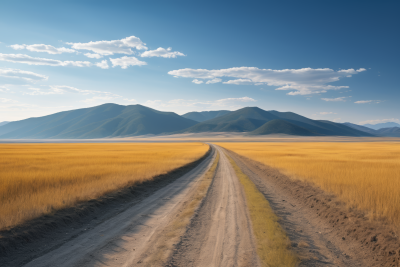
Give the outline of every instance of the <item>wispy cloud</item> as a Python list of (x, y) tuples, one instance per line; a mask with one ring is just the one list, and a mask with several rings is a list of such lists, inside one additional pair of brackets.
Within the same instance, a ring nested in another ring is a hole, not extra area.
[(193, 78), (197, 79), (210, 80), (217, 78), (226, 78), (229, 80), (222, 82), (225, 84), (233, 84), (237, 85), (248, 84), (260, 85), (277, 86), (276, 90), (289, 90), (288, 95), (307, 95), (311, 94), (324, 93), (330, 90), (337, 90), (349, 87), (347, 86), (334, 86), (328, 84), (339, 80), (344, 77), (350, 77), (366, 70), (363, 67), (357, 70), (351, 69), (335, 71), (331, 69), (327, 68), (311, 69), (313, 68), (291, 69), (276, 70), (270, 69), (261, 69), (254, 67), (236, 67), (238, 68), (221, 69), (217, 70), (197, 69), (191, 69), (189, 68), (169, 71), (168, 74), (178, 77)]
[(132, 48), (139, 50), (147, 50), (146, 44), (141, 41), (139, 37), (132, 36), (122, 39), (118, 40), (104, 41), (93, 41), (85, 43), (66, 43), (71, 45), (73, 49), (80, 50), (87, 50), (91, 51), (96, 54), (103, 55), (125, 54), (129, 55), (133, 54)]
[(400, 120), (396, 118), (391, 118), (389, 119), (382, 119), (368, 120), (360, 122), (359, 123), (360, 125), (369, 124), (375, 124), (389, 122), (393, 122), (400, 123)]
[(3, 84), (12, 84), (19, 81), (30, 82), (43, 81), (48, 80), (48, 76), (36, 73), (29, 71), (19, 70), (21, 69), (3, 68), (5, 69), (0, 69), (0, 83)]
[(69, 66), (84, 67), (88, 67), (94, 65), (90, 62), (86, 61), (63, 61), (52, 59), (33, 57), (23, 54), (4, 54), (0, 53), (0, 61), (6, 61), (16, 63), (22, 63), (30, 65), (38, 65), (59, 66)]
[(92, 53), (85, 53), (84, 55), (87, 57), (92, 58), (99, 59), (103, 57), (103, 55)]
[(143, 61), (138, 60), (136, 57), (132, 57), (123, 56), (123, 57), (114, 59), (110, 58), (111, 63), (112, 61), (113, 67), (120, 66), (121, 66), (122, 69), (126, 69), (130, 66), (138, 66), (147, 65), (147, 63)]
[(203, 81), (196, 79), (195, 79), (191, 82), (197, 84), (202, 84), (203, 82)]
[(353, 103), (360, 104), (365, 104), (376, 103), (380, 103), (383, 101), (379, 100), (360, 100), (362, 101), (357, 101)]
[(149, 100), (143, 104), (146, 106), (149, 106), (155, 108), (171, 108), (184, 107), (192, 109), (203, 110), (218, 109), (222, 108), (227, 109), (237, 109), (243, 107), (247, 103), (256, 102), (256, 100), (252, 98), (248, 97), (242, 97), (240, 98), (228, 98), (211, 101), (202, 101), (179, 99), (175, 99), (165, 102), (161, 100)]
[(61, 85), (51, 85), (48, 89), (29, 87), (31, 88), (27, 88), (31, 91), (24, 94), (31, 95), (61, 95), (69, 93), (85, 95), (95, 95), (105, 97), (114, 97), (112, 98), (120, 97), (119, 95), (109, 92), (92, 90), (88, 90), (76, 88), (71, 86)]
[(346, 98), (349, 98), (347, 97), (339, 97), (335, 98), (322, 98), (322, 100), (329, 102), (346, 102)]
[(210, 80), (209, 79), (206, 83), (206, 84), (210, 84), (219, 83), (223, 80), (219, 78), (215, 78)]
[(14, 44), (16, 45), (11, 45), (9, 46), (15, 50), (21, 50), (26, 49), (33, 52), (45, 52), (49, 54), (55, 54), (68, 53), (72, 53), (76, 52), (74, 49), (66, 48), (65, 47), (57, 48), (53, 46), (49, 45), (41, 44), (25, 45), (27, 44), (18, 45), (20, 44)]
[(178, 56), (186, 56), (182, 53), (177, 51), (172, 51), (172, 48), (167, 48), (167, 49), (160, 47), (155, 50), (151, 50), (143, 52), (141, 55), (141, 57), (156, 57), (171, 58), (175, 58)]
[(95, 63), (96, 66), (101, 68), (104, 69), (108, 69), (109, 67), (107, 60), (102, 60), (101, 62)]

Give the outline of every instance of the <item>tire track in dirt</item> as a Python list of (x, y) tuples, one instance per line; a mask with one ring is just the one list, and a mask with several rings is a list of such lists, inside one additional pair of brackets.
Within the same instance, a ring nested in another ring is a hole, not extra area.
[(247, 208), (244, 192), (232, 166), (221, 148), (217, 147), (220, 153), (220, 160), (216, 175), (207, 195), (185, 234), (173, 254), (168, 266), (202, 266), (206, 267), (219, 266), (260, 266), (259, 258), (256, 253), (255, 239), (253, 236), (250, 218)]
[(292, 242), (292, 246), (302, 259), (300, 266), (341, 266), (345, 267), (399, 266), (397, 250), (400, 254), (398, 238), (393, 237), (393, 232), (382, 223), (369, 221), (360, 211), (350, 210), (334, 196), (327, 193), (307, 183), (299, 181), (294, 181), (273, 168), (254, 161), (230, 151), (225, 150), (234, 160), (241, 169), (255, 184), (269, 202), (274, 211), (281, 219), (280, 223), (287, 233)]

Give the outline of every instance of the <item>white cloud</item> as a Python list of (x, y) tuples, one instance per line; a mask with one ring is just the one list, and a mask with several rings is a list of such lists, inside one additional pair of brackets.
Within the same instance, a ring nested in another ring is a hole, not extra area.
[(323, 115), (327, 115), (336, 114), (338, 113), (330, 112), (321, 112), (318, 114)]
[(222, 81), (223, 80), (219, 78), (215, 78), (211, 80), (209, 80), (205, 83), (207, 84), (211, 84), (218, 83)]
[(196, 79), (195, 79), (191, 82), (197, 84), (202, 84), (203, 82), (203, 81)]
[(122, 100), (126, 101), (136, 103), (138, 102), (134, 99), (130, 99), (126, 98)]
[(341, 121), (341, 118), (337, 118), (332, 120), (333, 122), (337, 122)]
[(369, 120), (361, 122), (358, 123), (361, 125), (368, 124), (372, 124), (374, 125), (379, 123), (392, 122), (400, 123), (400, 120), (395, 118), (390, 118), (392, 119), (383, 119)]
[(193, 109), (202, 110), (209, 110), (218, 109), (222, 108), (231, 110), (240, 108), (244, 106), (243, 104), (250, 102), (255, 102), (254, 98), (246, 97), (242, 97), (240, 98), (228, 98), (211, 101), (202, 101), (179, 99), (174, 99), (167, 102), (164, 102), (160, 100), (149, 100), (144, 103), (145, 106), (149, 106), (155, 108), (172, 108), (183, 107), (190, 108), (191, 112)]
[(0, 98), (0, 102), (3, 103), (16, 103), (19, 101), (11, 100), (13, 99)]
[(340, 97), (336, 98), (322, 98), (322, 100), (329, 102), (345, 102), (347, 97)]
[(86, 57), (99, 59), (103, 57), (102, 55), (93, 53), (86, 53), (84, 54)]
[(16, 50), (19, 50), (26, 49), (33, 52), (45, 52), (49, 54), (53, 54), (70, 53), (76, 52), (74, 49), (66, 48), (65, 47), (57, 48), (53, 46), (49, 45), (41, 44), (25, 45), (27, 44), (20, 45), (16, 44), (17, 45), (11, 45), (10, 47)]
[(20, 81), (29, 82), (44, 81), (48, 79), (48, 76), (35, 73), (34, 72), (17, 69), (5, 68), (7, 69), (0, 69), (0, 83), (4, 84), (8, 84), (13, 83)]
[(171, 58), (175, 58), (178, 56), (185, 56), (183, 53), (175, 51), (170, 51), (173, 49), (171, 48), (167, 48), (167, 49), (160, 47), (155, 50), (151, 50), (143, 52), (141, 55), (141, 57), (156, 57)]
[(277, 86), (277, 90), (290, 90), (289, 95), (306, 95), (320, 93), (324, 93), (330, 90), (337, 90), (349, 87), (347, 86), (338, 86), (328, 85), (328, 83), (334, 82), (346, 77), (365, 71), (365, 69), (360, 69), (356, 70), (352, 69), (335, 71), (331, 69), (327, 68), (311, 69), (313, 68), (291, 69), (276, 70), (268, 69), (261, 69), (254, 67), (238, 67), (234, 68), (216, 70), (198, 69), (192, 69), (188, 68), (170, 71), (167, 73), (176, 77), (180, 77), (211, 80), (217, 78), (228, 78), (229, 80), (222, 83), (227, 84), (247, 84), (262, 85)]
[(108, 69), (109, 67), (107, 60), (102, 60), (102, 61), (95, 64), (97, 66), (103, 69)]
[(379, 100), (360, 100), (362, 101), (357, 101), (353, 103), (360, 104), (375, 103), (380, 103), (383, 101)]
[(110, 59), (111, 63), (112, 61), (113, 67), (120, 66), (121, 66), (122, 69), (126, 69), (130, 66), (138, 66), (147, 65), (147, 63), (139, 60), (135, 57), (130, 57), (124, 56), (124, 57), (112, 59), (111, 57)]
[(245, 85), (252, 84), (253, 83), (251, 79), (233, 79), (235, 80), (230, 80), (222, 83), (225, 84), (230, 84), (241, 85)]
[(92, 65), (92, 63), (87, 61), (63, 61), (51, 59), (34, 57), (22, 54), (4, 54), (0, 53), (0, 61), (6, 61), (16, 63), (22, 63), (32, 65), (39, 65), (60, 66), (67, 66), (72, 65), (70, 66), (84, 67), (88, 67)]
[(130, 55), (134, 53), (131, 48), (135, 48), (138, 50), (147, 50), (146, 44), (141, 41), (139, 37), (131, 36), (120, 40), (102, 41), (93, 41), (86, 43), (68, 43), (73, 49), (80, 50), (88, 50), (100, 55), (126, 54)]
[(0, 92), (6, 92), (10, 91), (10, 89), (4, 86), (0, 86)]
[(79, 89), (71, 86), (59, 85), (51, 85), (49, 89), (33, 88), (34, 87), (28, 88), (31, 91), (24, 94), (31, 95), (50, 95), (59, 94), (59, 95), (68, 93), (72, 93), (84, 95), (95, 95), (105, 97), (110, 97), (115, 98), (120, 97), (119, 95), (109, 92), (90, 90)]

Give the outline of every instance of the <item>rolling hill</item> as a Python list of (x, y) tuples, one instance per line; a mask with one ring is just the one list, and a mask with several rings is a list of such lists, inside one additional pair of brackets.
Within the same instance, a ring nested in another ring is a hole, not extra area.
[(384, 128), (400, 127), (400, 124), (393, 122), (385, 122), (387, 123), (370, 124), (366, 124), (362, 126), (364, 126), (372, 129), (377, 130)]
[(43, 139), (47, 138), (66, 139), (76, 138), (85, 139), (124, 136), (130, 136), (150, 134), (158, 134), (182, 130), (197, 124), (197, 122), (182, 117), (172, 112), (163, 112), (139, 105), (124, 106), (115, 104), (105, 104), (99, 106), (62, 112), (42, 117), (27, 119), (8, 123), (0, 128), (0, 139)]
[(218, 111), (212, 111), (194, 112), (190, 112), (183, 115), (181, 116), (198, 122), (202, 122), (208, 120), (224, 115), (232, 111), (224, 110), (220, 110)]
[(0, 122), (0, 126), (6, 125), (6, 124), (10, 122), (6, 121), (3, 121), (5, 122)]
[(378, 131), (365, 126), (355, 124), (347, 122), (346, 123), (342, 123), (345, 125), (358, 130), (366, 132), (371, 134), (378, 135), (379, 135), (379, 132)]
[(388, 137), (400, 137), (400, 127), (391, 127), (387, 128), (382, 128), (378, 130), (379, 135), (385, 136)]
[(258, 135), (279, 134), (287, 134), (291, 135), (308, 136), (313, 136), (318, 135), (305, 128), (298, 126), (284, 120), (276, 119), (271, 121), (267, 122), (263, 125), (255, 130), (249, 133), (249, 135)]
[[(302, 131), (308, 135), (344, 136), (374, 136), (374, 135), (352, 128), (342, 124), (329, 121), (316, 120), (312, 120), (292, 112), (265, 111), (257, 107), (246, 107), (219, 117), (199, 123), (191, 127), (180, 132), (194, 133), (203, 132), (252, 132), (264, 125), (268, 122), (274, 120), (282, 120), (272, 124), (268, 124), (261, 129), (259, 133), (273, 131), (273, 128), (279, 129), (280, 133), (285, 134), (292, 134), (297, 131)], [(309, 132), (304, 132), (303, 128)], [(288, 122), (284, 124), (282, 121)]]
[(400, 127), (395, 127), (381, 128), (377, 130), (371, 129), (367, 127), (354, 124), (350, 123), (343, 123), (346, 125), (355, 129), (369, 133), (373, 134), (377, 136), (392, 137), (400, 137)]

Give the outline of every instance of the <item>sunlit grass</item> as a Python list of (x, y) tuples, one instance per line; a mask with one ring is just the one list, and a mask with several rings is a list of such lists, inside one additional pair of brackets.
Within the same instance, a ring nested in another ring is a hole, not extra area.
[(0, 146), (0, 229), (10, 227), (41, 215), (51, 213), (59, 209), (75, 205), (80, 202), (89, 200), (124, 187), (129, 186), (149, 180), (158, 175), (166, 173), (198, 159), (206, 153), (210, 146), (200, 143), (150, 143), (146, 144), (115, 143), (111, 144), (4, 144)]
[(384, 217), (396, 226), (400, 226), (400, 143), (381, 142), (377, 143), (372, 142), (364, 143), (336, 143), (220, 143), (220, 145), (237, 153), (267, 165), (278, 168), (293, 178), (309, 181), (319, 186), (324, 190), (334, 193), (350, 205), (369, 212), (372, 217)]
[(244, 189), (247, 203), (252, 223), (253, 231), (256, 238), (257, 246), (257, 253), (264, 266), (273, 267), (279, 267), (283, 266), (288, 267), (296, 266), (299, 261), (295, 254), (290, 249), (290, 241), (285, 232), (280, 225), (276, 216), (263, 194), (259, 191), (255, 185), (241, 170), (233, 160), (230, 157), (229, 159)]

